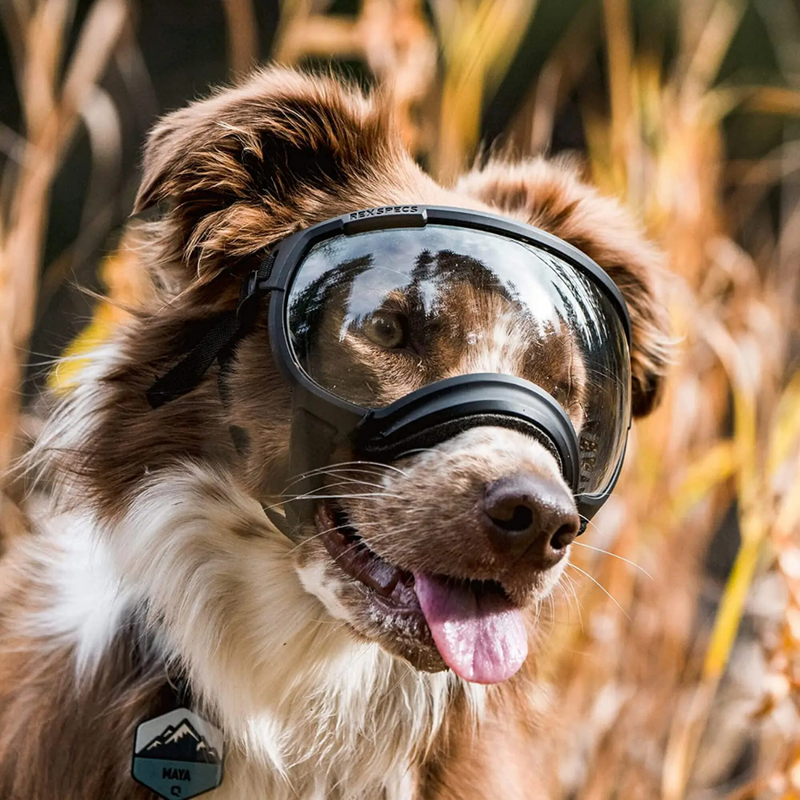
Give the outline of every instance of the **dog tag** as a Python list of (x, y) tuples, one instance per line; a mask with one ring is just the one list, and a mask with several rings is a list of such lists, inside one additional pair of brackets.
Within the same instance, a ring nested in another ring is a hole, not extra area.
[(191, 798), (219, 787), (223, 776), (223, 736), (221, 731), (193, 712), (185, 708), (179, 708), (158, 717), (145, 721), (137, 727), (135, 739), (132, 775), (135, 780), (154, 791), (159, 797), (170, 800)]

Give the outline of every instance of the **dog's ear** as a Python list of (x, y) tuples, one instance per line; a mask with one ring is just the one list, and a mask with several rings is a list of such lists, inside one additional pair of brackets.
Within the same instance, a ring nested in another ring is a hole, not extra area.
[(583, 182), (576, 167), (571, 161), (538, 158), (515, 164), (495, 161), (462, 177), (455, 189), (473, 196), (505, 213), (520, 218), (569, 242), (587, 254), (609, 273), (625, 297), (632, 323), (632, 367), (633, 411), (636, 416), (644, 416), (653, 409), (658, 401), (670, 354), (670, 341), (664, 300), (657, 288), (661, 271), (661, 254), (644, 236), (629, 213), (615, 200), (600, 195), (597, 190)]
[(291, 70), (275, 68), (256, 73), (245, 83), (163, 117), (151, 133), (145, 150), (142, 181), (135, 205), (136, 214), (159, 203), (164, 208), (160, 218), (149, 226), (158, 248), (158, 261), (180, 281), (181, 264), (185, 279), (206, 282), (228, 265), (245, 258), (298, 228), (324, 218), (369, 201), (386, 181), (402, 182), (402, 174), (416, 168), (402, 148), (383, 105), (329, 78), (311, 77)]

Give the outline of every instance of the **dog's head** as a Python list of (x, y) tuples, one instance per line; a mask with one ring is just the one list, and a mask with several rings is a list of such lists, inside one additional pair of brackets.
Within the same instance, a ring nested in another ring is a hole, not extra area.
[[(210, 317), (236, 307), (241, 282), (270, 245), (313, 223), (362, 208), (406, 204), (435, 204), (490, 211), (535, 225), (577, 246), (606, 270), (625, 296), (630, 311), (633, 411), (646, 415), (656, 402), (665, 366), (666, 322), (652, 287), (658, 256), (620, 206), (584, 184), (569, 164), (538, 159), (515, 164), (496, 161), (463, 177), (451, 190), (443, 188), (422, 172), (402, 147), (384, 105), (334, 82), (272, 69), (231, 90), (165, 117), (147, 143), (138, 211), (160, 205), (161, 213), (145, 227), (140, 259), (153, 273), (164, 303), (132, 324), (115, 367), (105, 380), (109, 395), (93, 435), (92, 457), (82, 464), (102, 512), (117, 517), (143, 485), (181, 462), (199, 462), (226, 473), (251, 498), (264, 506), (293, 502), (290, 456), (293, 399), (270, 354), (265, 307), (254, 331), (239, 343), (221, 381), (214, 367), (198, 389), (153, 411), (144, 396), (154, 378), (173, 365)], [(516, 430), (480, 425), (456, 434), (440, 444), (387, 463), (367, 463), (342, 446), (324, 474), (322, 496), (291, 557), (302, 585), (356, 636), (371, 640), (425, 671), (451, 667), (465, 678), (489, 683), (512, 674), (527, 650), (519, 610), (536, 605), (556, 584), (580, 522), (573, 497), (553, 454), (542, 443)], [(517, 315), (507, 298), (456, 283), (441, 296), (434, 325), (418, 323), (412, 293), (390, 295), (357, 335), (316, 354), (321, 372), (349, 375), (350, 386), (388, 402), (439, 379), (478, 371), (522, 376), (544, 388), (561, 404), (578, 429), (587, 377), (571, 331), (544, 338)], [(341, 329), (342, 304), (329, 301), (321, 328)], [(258, 559), (247, 530), (231, 532), (244, 559)], [(235, 593), (223, 601), (237, 615)], [(446, 259), (430, 268), (447, 271)]]

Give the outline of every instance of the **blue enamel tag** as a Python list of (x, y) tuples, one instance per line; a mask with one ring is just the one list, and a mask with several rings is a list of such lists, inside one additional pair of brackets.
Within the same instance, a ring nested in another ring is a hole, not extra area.
[(188, 709), (180, 708), (140, 724), (136, 732), (132, 773), (134, 779), (167, 800), (191, 798), (214, 789), (221, 785), (223, 774), (223, 737), (221, 731)]

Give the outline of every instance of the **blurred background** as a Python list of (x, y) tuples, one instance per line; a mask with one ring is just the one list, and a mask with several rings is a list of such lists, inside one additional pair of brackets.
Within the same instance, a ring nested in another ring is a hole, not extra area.
[[(423, 165), (446, 183), (488, 152), (578, 154), (591, 180), (629, 205), (663, 246), (673, 278), (664, 299), (670, 306), (676, 339), (676, 361), (661, 408), (634, 431), (621, 487), (574, 550), (574, 566), (555, 600), (542, 660), (543, 684), (560, 725), (546, 731), (559, 756), (548, 767), (549, 799), (800, 798), (800, 351), (797, 338), (800, 294), (800, 3), (792, 0), (203, 0), (0, 0), (0, 473), (36, 434), (43, 389), (68, 391), (69, 367), (54, 369), (53, 359), (65, 351), (75, 355), (107, 336), (122, 314), (103, 302), (103, 293), (128, 302), (141, 291), (132, 255), (116, 248), (135, 193), (142, 140), (156, 117), (269, 60), (339, 73), (367, 87), (380, 86), (393, 99), (403, 137)], [(13, 485), (0, 503), (0, 527), (6, 536), (23, 535)]]

